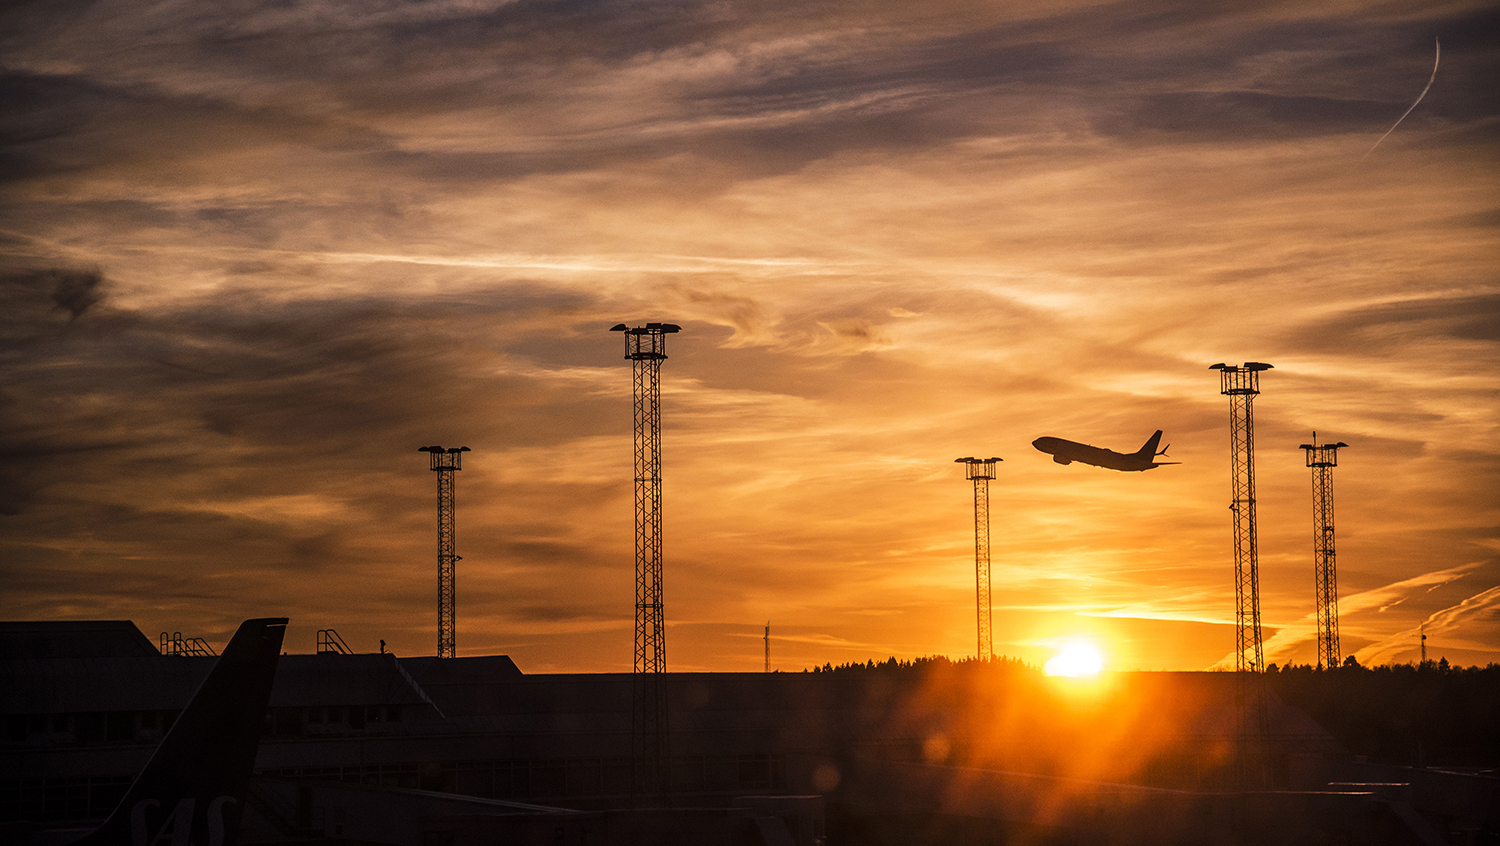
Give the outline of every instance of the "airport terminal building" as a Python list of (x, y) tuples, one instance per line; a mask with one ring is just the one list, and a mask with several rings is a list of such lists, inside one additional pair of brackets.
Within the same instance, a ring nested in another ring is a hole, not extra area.
[[(1266, 692), (1253, 754), (1244, 753), (1244, 680), (1231, 673), (1135, 673), (1084, 684), (1047, 679), (1025, 668), (968, 664), (811, 673), (668, 674), (670, 793), (667, 803), (645, 803), (632, 792), (631, 720), (634, 679), (630, 674), (526, 675), (506, 656), (439, 659), (333, 651), (280, 657), (239, 842), (463, 846), (470, 843), (743, 843), (747, 844), (1100, 843), (1457, 843), (1465, 831), (1500, 830), (1500, 793), (1494, 780), (1356, 764), (1312, 719)], [(99, 821), (112, 810), (215, 661), (213, 656), (165, 654), (130, 622), (0, 623), (0, 703), (6, 728), (0, 762), (0, 832)]]

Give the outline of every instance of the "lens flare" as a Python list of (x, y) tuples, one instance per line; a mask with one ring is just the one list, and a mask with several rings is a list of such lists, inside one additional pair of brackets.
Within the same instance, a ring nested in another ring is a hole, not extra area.
[(1102, 670), (1103, 660), (1097, 649), (1087, 644), (1071, 644), (1066, 647), (1056, 656), (1046, 662), (1044, 666), (1045, 675), (1072, 677), (1097, 675)]

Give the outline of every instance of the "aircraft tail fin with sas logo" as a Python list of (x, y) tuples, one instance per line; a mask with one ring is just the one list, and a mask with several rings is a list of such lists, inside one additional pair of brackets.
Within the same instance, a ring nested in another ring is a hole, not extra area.
[(100, 827), (76, 842), (74, 846), (234, 846), (288, 619), (263, 618), (244, 621), (121, 802)]

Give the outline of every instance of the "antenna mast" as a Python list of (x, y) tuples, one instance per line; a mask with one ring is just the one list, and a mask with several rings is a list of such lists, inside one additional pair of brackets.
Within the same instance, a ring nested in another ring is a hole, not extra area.
[(456, 658), (456, 562), (462, 559), (456, 553), (455, 496), (455, 471), (461, 470), (461, 454), (470, 450), (468, 446), (444, 449), (441, 445), (418, 448), (430, 454), (430, 469), (438, 474), (438, 658)]
[(995, 478), (995, 463), (1004, 460), (997, 457), (983, 459), (966, 457), (955, 459), (955, 463), (965, 463), (966, 479), (973, 481), (974, 491), (975, 557), (977, 636), (977, 657), (980, 662), (993, 661), (990, 557), (990, 524), (988, 483)]
[(764, 673), (770, 673), (770, 652), (769, 643), (770, 625), (768, 621), (765, 627), (764, 642), (765, 663), (764, 668)]
[(661, 362), (665, 360), (665, 335), (680, 332), (680, 326), (668, 323), (651, 323), (631, 329), (621, 322), (610, 330), (626, 333), (627, 359), (632, 361), (634, 411), (634, 453), (636, 541), (636, 579), (633, 720), (632, 724), (633, 770), (632, 789), (637, 797), (652, 796), (665, 807), (670, 785), (667, 689), (663, 675), (666, 671), (662, 576), (662, 519), (660, 374)]
[(1306, 463), (1312, 472), (1314, 538), (1314, 555), (1318, 661), (1319, 668), (1335, 669), (1342, 661), (1339, 639), (1336, 576), (1333, 486), (1333, 470), (1337, 465), (1337, 450), (1349, 446), (1343, 442), (1319, 445), (1314, 431), (1312, 443), (1299, 446), (1306, 451)]

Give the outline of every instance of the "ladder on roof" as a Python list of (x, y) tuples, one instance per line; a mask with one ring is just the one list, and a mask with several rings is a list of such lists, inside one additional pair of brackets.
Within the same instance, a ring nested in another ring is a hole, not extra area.
[(184, 656), (201, 656), (212, 657), (218, 655), (202, 637), (184, 638), (181, 632), (168, 633), (163, 631), (160, 636), (160, 651), (163, 655)]
[(335, 630), (331, 629), (317, 630), (317, 654), (353, 654), (351, 650)]

